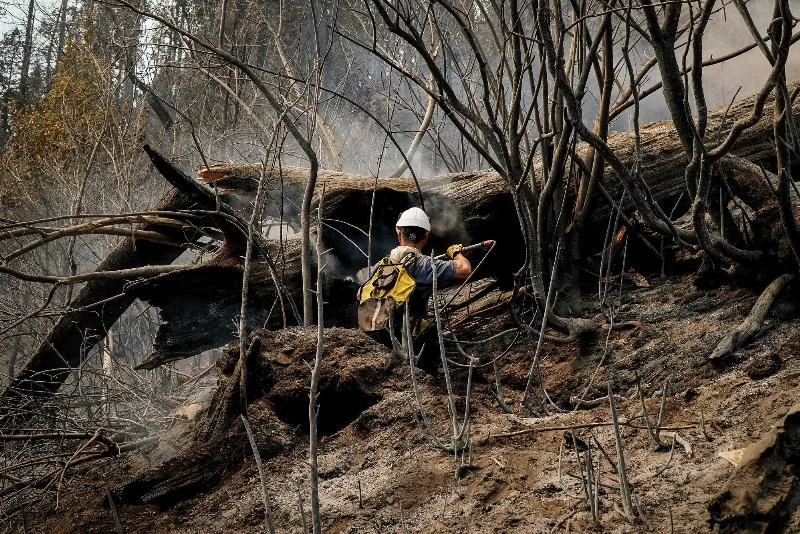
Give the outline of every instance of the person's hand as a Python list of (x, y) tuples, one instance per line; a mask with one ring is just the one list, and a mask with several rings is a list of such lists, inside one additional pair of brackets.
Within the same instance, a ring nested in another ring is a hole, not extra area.
[(456, 244), (449, 246), (446, 252), (447, 256), (451, 259), (454, 259), (456, 255), (461, 253), (463, 248), (463, 244)]

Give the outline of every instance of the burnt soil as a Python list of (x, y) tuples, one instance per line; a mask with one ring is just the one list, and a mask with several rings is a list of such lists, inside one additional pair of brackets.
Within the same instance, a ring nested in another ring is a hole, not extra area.
[[(498, 359), (503, 394), (513, 413), (504, 413), (491, 391), (495, 382), (490, 359), (502, 355), (503, 340), (473, 352), (480, 361), (473, 374), (470, 412), (471, 449), (456, 455), (433, 447), (418, 419), (421, 412), (431, 421), (440, 440), (448, 443), (452, 434), (444, 376), (417, 374), (420, 403), (415, 399), (408, 361), (354, 330), (326, 329), (319, 413), (321, 438), (319, 464), (322, 527), (325, 532), (671, 532), (709, 532), (709, 506), (735, 468), (718, 454), (754, 443), (785, 415), (798, 398), (800, 319), (779, 302), (755, 340), (718, 365), (706, 360), (719, 339), (746, 316), (758, 295), (755, 290), (728, 285), (699, 291), (688, 275), (625, 285), (616, 321), (627, 327), (568, 344), (543, 344), (541, 369), (548, 395), (561, 410), (535, 414), (519, 405), (535, 345), (519, 344)], [(248, 440), (238, 420), (219, 443), (202, 447), (191, 441), (194, 421), (179, 421), (155, 447), (93, 464), (73, 473), (62, 486), (57, 510), (48, 498), (27, 515), (27, 532), (116, 532), (114, 513), (103, 500), (110, 490), (122, 529), (128, 533), (264, 532), (264, 518), (259, 475)], [(308, 389), (316, 342), (316, 330), (292, 329), (276, 332), (257, 332), (261, 347), (256, 376), (249, 381), (249, 418), (265, 465), (266, 485), (278, 532), (302, 532), (301, 507), (310, 529), (308, 478)], [(571, 438), (565, 438), (565, 428), (597, 422), (596, 427), (575, 429), (576, 442), (596, 441), (617, 461), (608, 402), (575, 410), (576, 397), (590, 400), (606, 395), (609, 382), (614, 386), (620, 418), (634, 424), (620, 428), (638, 519), (631, 525), (621, 513), (617, 474), (593, 445), (600, 468), (599, 515), (595, 524), (587, 507)], [(215, 474), (204, 484), (179, 490), (178, 498), (137, 504), (121, 490), (131, 480), (146, 480), (156, 472), (166, 476), (190, 462)], [(661, 438), (668, 448), (657, 451), (644, 422), (637, 386), (637, 373), (651, 420), (656, 420), (665, 383), (667, 388)], [(459, 427), (463, 416), (467, 372), (461, 367), (451, 369)], [(498, 309), (486, 315), (482, 332), (498, 332), (508, 325), (508, 314)], [(232, 370), (233, 347), (218, 363), (221, 380)], [(690, 446), (675, 445), (671, 452), (672, 432)]]

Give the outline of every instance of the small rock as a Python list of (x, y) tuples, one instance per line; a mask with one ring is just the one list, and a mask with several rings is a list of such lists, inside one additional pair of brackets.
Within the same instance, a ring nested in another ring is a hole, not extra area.
[(776, 373), (780, 370), (782, 363), (780, 356), (776, 353), (772, 351), (755, 356), (753, 359), (744, 369), (745, 373), (753, 380), (758, 380), (766, 378)]

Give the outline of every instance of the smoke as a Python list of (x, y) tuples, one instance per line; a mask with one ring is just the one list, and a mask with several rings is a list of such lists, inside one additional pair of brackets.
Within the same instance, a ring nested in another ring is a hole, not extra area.
[[(424, 98), (405, 84), (386, 74), (386, 65), (365, 53), (358, 53), (359, 69), (352, 73), (356, 88), (354, 92), (367, 107), (373, 106), (376, 99), (384, 100), (382, 107), (391, 109), (381, 118), (396, 135), (401, 149), (386, 140), (385, 132), (357, 110), (340, 107), (331, 121), (338, 139), (343, 139), (341, 146), (346, 170), (360, 174), (386, 176), (403, 160), (399, 150), (405, 150), (419, 126), (419, 114), (424, 108)], [(741, 99), (759, 90), (769, 74), (770, 66), (758, 48), (723, 63), (704, 68), (703, 84), (709, 108), (726, 105), (735, 97)], [(473, 170), (487, 166), (470, 148), (457, 158), (446, 155), (445, 144), (452, 149), (460, 146), (460, 135), (437, 108), (430, 134), (438, 140), (435, 147), (428, 136), (410, 163), (419, 177), (430, 176), (453, 170)], [(741, 48), (753, 41), (741, 15), (730, 5), (713, 14), (704, 35), (704, 59), (717, 58)], [(640, 120), (644, 122), (669, 119), (669, 111), (660, 90), (641, 101)], [(772, 2), (749, 2), (748, 7), (757, 29), (764, 35), (772, 16)], [(599, 90), (592, 75), (583, 103), (584, 119), (589, 125), (593, 122), (597, 111)], [(634, 39), (632, 59), (635, 72), (654, 52), (645, 42)], [(787, 80), (800, 79), (800, 47), (794, 45), (787, 63)], [(627, 74), (621, 60), (622, 37), (618, 37), (615, 47), (615, 61), (619, 62), (619, 91), (628, 89)], [(611, 126), (612, 130), (621, 131), (632, 129), (632, 110), (619, 116)], [(639, 89), (645, 89), (660, 81), (658, 66), (651, 69)], [(683, 34), (675, 53), (681, 63), (687, 35)], [(532, 68), (536, 73), (539, 69), (537, 57)], [(526, 86), (524, 97), (529, 102), (531, 97)], [(443, 158), (448, 158), (451, 168), (445, 167)], [(690, 15), (688, 9), (684, 8), (684, 19)], [(460, 81), (452, 80), (457, 87)], [(416, 113), (411, 111), (416, 104)]]
[[(340, 279), (355, 279), (357, 272), (368, 266), (366, 254), (371, 239), (365, 234), (367, 227), (363, 232), (333, 219), (327, 219), (323, 226), (323, 248), (330, 251), (325, 257), (325, 271), (327, 276)], [(447, 246), (456, 243), (467, 243), (469, 236), (465, 228), (460, 210), (451, 200), (436, 193), (426, 193), (424, 197), (425, 209), (431, 220), (431, 231), (425, 253), (432, 251), (438, 254), (444, 252)], [(416, 200), (416, 193), (399, 196), (402, 202), (380, 195), (376, 201), (376, 214), (373, 220), (370, 259), (369, 264), (373, 265), (388, 254), (398, 243), (395, 227), (395, 223), (401, 212), (411, 206), (407, 200)]]
[[(760, 49), (756, 48), (736, 58), (704, 69), (704, 86), (710, 107), (727, 105), (741, 86), (737, 99), (750, 95), (760, 90), (772, 69)], [(715, 14), (709, 23), (704, 41), (705, 58), (719, 57), (738, 49), (752, 42), (752, 38), (742, 17), (736, 9), (730, 7)], [(757, 29), (764, 37), (772, 17), (772, 2), (748, 2), (747, 6)], [(796, 46), (792, 46), (786, 66), (787, 81), (800, 78), (800, 55)]]
[[(420, 115), (425, 105), (425, 94), (367, 51), (354, 47), (342, 46), (343, 56), (332, 55), (326, 66), (326, 75), (341, 74), (337, 89), (372, 113), (373, 118), (341, 99), (333, 98), (321, 102), (319, 108), (331, 129), (341, 155), (344, 171), (364, 175), (379, 176), (379, 184), (402, 160), (401, 152), (405, 150), (419, 127)], [(427, 178), (452, 170), (476, 170), (487, 166), (474, 150), (464, 145), (459, 132), (437, 107), (429, 133), (410, 162), (424, 191), (433, 185)], [(723, 64), (704, 68), (704, 86), (709, 107), (727, 105), (737, 92), (740, 99), (759, 90), (770, 70), (769, 64), (757, 48)], [(753, 41), (742, 18), (735, 8), (728, 6), (713, 14), (704, 37), (704, 58), (715, 58), (738, 49)], [(469, 242), (471, 229), (465, 229), (459, 209), (446, 199), (428, 193), (424, 202), (433, 224), (431, 244), (438, 250), (453, 242)], [(253, 142), (257, 129), (245, 116), (238, 128), (226, 131), (226, 136), (208, 143), (208, 158), (219, 161), (258, 161), (264, 148)], [(368, 240), (365, 236), (351, 233), (344, 227), (336, 227), (348, 236), (351, 242), (341, 240), (335, 245), (342, 273), (366, 265), (367, 259), (358, 249), (366, 252)], [(373, 263), (397, 244), (393, 225), (387, 220), (373, 227), (371, 258)], [(670, 118), (660, 90), (641, 102), (640, 120), (644, 122)], [(771, 2), (750, 2), (748, 6), (756, 27), (764, 34), (772, 15)], [(425, 70), (412, 51), (384, 35), (388, 48), (396, 51), (410, 70), (425, 74)], [(583, 102), (584, 118), (589, 125), (593, 122), (597, 109), (598, 89), (592, 75)], [(632, 56), (635, 71), (652, 56), (652, 50), (643, 40), (635, 40)], [(288, 139), (281, 156), (285, 164), (307, 165), (293, 141)], [(617, 34), (614, 58), (618, 63), (620, 90), (628, 89), (627, 75), (621, 61), (622, 29)], [(800, 79), (800, 55), (796, 45), (790, 53), (787, 69), (787, 79)], [(631, 111), (621, 114), (612, 126), (612, 130), (626, 130), (632, 128)], [(653, 67), (641, 86), (642, 90), (659, 81), (659, 68)], [(330, 166), (331, 162), (326, 150), (320, 148), (319, 155), (323, 166)], [(453, 79), (454, 89), (461, 96), (466, 88), (459, 79)], [(452, 61), (469, 61), (469, 53), (455, 55)], [(451, 45), (455, 51), (467, 50), (457, 39)], [(389, 141), (384, 127), (393, 133), (399, 146)], [(538, 57), (534, 57), (532, 70), (539, 73)], [(676, 54), (680, 63), (685, 48), (678, 47)], [(532, 97), (527, 86), (523, 97), (528, 103)], [(296, 210), (297, 206), (285, 205), (284, 210)], [(685, 34), (678, 43), (685, 47)], [(690, 15), (688, 9), (684, 8), (684, 19)], [(192, 153), (189, 145), (183, 153)], [(326, 234), (334, 234), (334, 230), (326, 229)]]
[(463, 217), (460, 209), (450, 199), (437, 194), (429, 194), (424, 196), (425, 204), (425, 210), (431, 220), (431, 244), (436, 244), (442, 242), (450, 244), (457, 243), (465, 243), (470, 238), (464, 226)]
[[(748, 52), (719, 64), (705, 67), (703, 71), (703, 89), (709, 109), (729, 105), (734, 98), (738, 101), (759, 91), (770, 73), (771, 67), (759, 48), (754, 48)], [(712, 15), (703, 37), (703, 60), (719, 58), (751, 44), (753, 40), (743, 18), (731, 4)], [(659, 91), (642, 101), (641, 122), (668, 119), (669, 115), (662, 93)], [(755, 25), (762, 36), (766, 36), (768, 26), (772, 18), (772, 2), (747, 2), (747, 7)], [(800, 52), (796, 44), (791, 48), (786, 67), (787, 80), (791, 81), (800, 78)], [(658, 69), (654, 67), (643, 87), (648, 87), (660, 80)], [(680, 65), (685, 51), (686, 37), (684, 35), (676, 52)], [(616, 130), (625, 130), (630, 128), (629, 120), (622, 120), (614, 125)], [(651, 55), (652, 51), (639, 47), (634, 53)], [(695, 102), (690, 97), (690, 102), (693, 107)], [(691, 53), (687, 61), (691, 64)]]

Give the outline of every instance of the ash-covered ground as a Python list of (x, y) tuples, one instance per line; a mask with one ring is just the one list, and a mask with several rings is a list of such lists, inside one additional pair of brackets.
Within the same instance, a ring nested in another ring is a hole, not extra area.
[[(547, 414), (535, 411), (542, 393), (535, 386), (531, 411), (520, 405), (535, 345), (524, 341), (507, 350), (512, 334), (489, 346), (463, 346), (474, 358), (466, 433), (472, 446), (455, 454), (435, 447), (421, 420), (423, 413), (441, 444), (451, 443), (453, 431), (444, 376), (416, 372), (416, 395), (408, 360), (378, 345), (357, 330), (326, 329), (319, 412), (321, 437), (319, 462), (321, 517), (324, 532), (709, 532), (709, 505), (725, 487), (741, 449), (755, 442), (780, 421), (798, 399), (800, 319), (779, 302), (755, 340), (722, 362), (712, 363), (707, 358), (722, 336), (746, 317), (758, 295), (752, 289), (729, 286), (699, 290), (688, 275), (625, 283), (615, 320), (626, 327), (567, 344), (544, 343), (540, 369), (551, 404)], [(91, 464), (68, 477), (61, 488), (58, 509), (49, 498), (27, 513), (27, 532), (117, 532), (116, 519), (126, 533), (263, 532), (264, 520), (260, 478), (248, 440), (239, 420), (212, 446), (194, 443), (192, 430), (205, 416), (187, 411), (193, 420), (178, 421), (153, 448)], [(257, 332), (259, 351), (248, 381), (250, 423), (264, 463), (266, 488), (278, 532), (297, 532), (310, 527), (307, 397), (317, 330), (296, 328), (277, 332)], [(613, 385), (635, 521), (630, 523), (621, 504), (617, 454), (607, 395), (608, 383)], [(458, 430), (463, 424), (468, 369), (456, 353), (451, 369)], [(779, 504), (782, 517), (770, 523), (775, 531), (791, 531), (798, 523), (792, 502), (798, 499), (793, 485)], [(483, 333), (502, 332), (511, 320), (500, 306), (484, 314)], [(231, 347), (217, 365), (222, 380), (231, 372), (239, 347)], [(144, 499), (130, 481), (152, 481), (161, 476), (161, 485)], [(507, 414), (497, 402), (493, 360), (497, 365), (504, 400), (512, 412)], [(657, 424), (663, 397), (665, 401), (657, 448), (649, 425)], [(596, 520), (587, 503), (596, 494)], [(590, 451), (593, 476), (585, 486)], [(112, 510), (107, 504), (108, 491), (116, 502)], [(642, 401), (649, 415), (643, 418)]]

